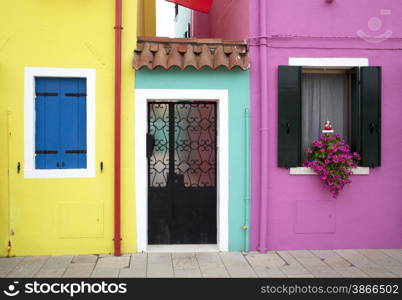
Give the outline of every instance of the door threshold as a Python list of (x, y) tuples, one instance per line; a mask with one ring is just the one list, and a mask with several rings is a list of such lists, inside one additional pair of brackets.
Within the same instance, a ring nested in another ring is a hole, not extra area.
[(217, 244), (184, 244), (186, 245), (181, 244), (177, 244), (175, 245), (148, 245), (147, 248), (146, 252), (200, 252), (219, 252), (219, 249)]

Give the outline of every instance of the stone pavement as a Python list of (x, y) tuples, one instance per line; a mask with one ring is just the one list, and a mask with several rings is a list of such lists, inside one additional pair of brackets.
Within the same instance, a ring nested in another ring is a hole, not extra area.
[(109, 255), (50, 256), (34, 256), (6, 258), (0, 258), (0, 277), (51, 278), (69, 277), (78, 278), (109, 278), (176, 277), (202, 277), (206, 278), (247, 277), (402, 277), (402, 249), (370, 249), (368, 250), (310, 250), (274, 251), (262, 254), (256, 252), (242, 253), (237, 252), (217, 253), (145, 253), (125, 254), (120, 257)]

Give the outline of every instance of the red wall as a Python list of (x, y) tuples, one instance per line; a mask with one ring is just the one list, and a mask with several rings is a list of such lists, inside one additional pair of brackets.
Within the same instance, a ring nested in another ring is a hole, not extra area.
[(241, 40), (249, 38), (249, 0), (214, 0), (211, 12), (207, 14), (196, 12), (193, 13), (193, 36), (201, 38), (219, 38), (231, 40)]

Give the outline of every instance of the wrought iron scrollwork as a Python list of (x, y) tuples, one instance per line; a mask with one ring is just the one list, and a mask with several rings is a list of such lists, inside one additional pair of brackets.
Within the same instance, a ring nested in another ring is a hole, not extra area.
[(166, 187), (167, 183), (167, 179), (169, 172), (169, 105), (166, 103), (149, 103), (149, 126), (148, 130), (150, 134), (154, 136), (154, 145), (153, 154), (149, 158), (149, 186), (154, 187)]
[(216, 178), (216, 103), (181, 103), (175, 105), (175, 173), (184, 175), (184, 183), (185, 187), (210, 187), (215, 186)]
[[(160, 103), (157, 102), (149, 104), (149, 133), (153, 135), (155, 139), (155, 145), (153, 154), (150, 158), (149, 163), (149, 187), (166, 187), (168, 180), (169, 172), (184, 175), (184, 187), (212, 187), (216, 186), (216, 143), (217, 136), (216, 119), (216, 103), (212, 102), (188, 103)], [(174, 170), (169, 170), (169, 152), (174, 154)], [(174, 129), (174, 141), (169, 141), (169, 127)], [(169, 120), (169, 110), (174, 109), (174, 120)], [(173, 151), (169, 147), (173, 147)]]

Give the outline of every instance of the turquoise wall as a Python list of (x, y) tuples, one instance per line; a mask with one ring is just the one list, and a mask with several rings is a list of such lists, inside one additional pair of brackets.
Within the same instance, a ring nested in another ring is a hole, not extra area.
[(225, 69), (211, 70), (210, 69), (198, 70), (191, 69), (185, 70), (174, 69), (168, 70), (152, 70), (144, 69), (136, 72), (136, 89), (228, 89), (229, 99), (229, 175), (229, 251), (238, 251), (245, 250), (245, 232), (242, 227), (245, 221), (245, 214), (246, 208), (245, 204), (246, 182), (245, 174), (246, 156), (246, 139), (245, 128), (246, 124), (245, 113), (245, 109), (249, 108), (250, 89), (249, 82), (249, 71), (235, 70), (230, 71)]
[(179, 6), (179, 12), (176, 18), (175, 19), (175, 37), (178, 38), (183, 38), (185, 37), (185, 33), (188, 29), (188, 24), (192, 23), (191, 22), (191, 10), (185, 7), (181, 6)]

